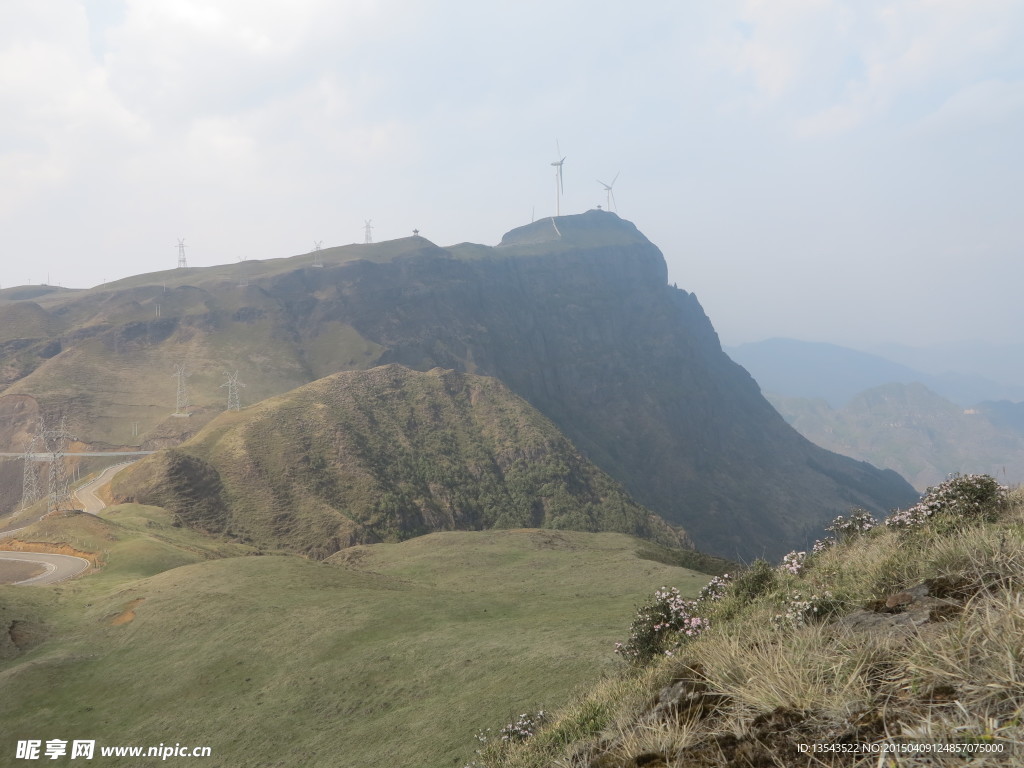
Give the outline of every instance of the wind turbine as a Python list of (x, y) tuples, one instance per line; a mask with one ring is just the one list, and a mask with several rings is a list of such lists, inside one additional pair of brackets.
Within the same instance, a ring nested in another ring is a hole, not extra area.
[[(611, 212), (615, 204), (615, 200), (613, 191), (613, 187), (617, 179), (620, 172), (617, 172), (612, 182), (608, 184), (600, 180), (596, 181), (603, 186), (606, 192), (606, 209)], [(617, 213), (617, 206), (615, 206), (615, 210)]]
[[(560, 160), (555, 161), (550, 164), (556, 168), (555, 176), (556, 188), (556, 216), (560, 216), (560, 197), (564, 190), (562, 175), (562, 167), (566, 156), (562, 156)], [(556, 139), (556, 149), (559, 156), (561, 154), (559, 145)]]

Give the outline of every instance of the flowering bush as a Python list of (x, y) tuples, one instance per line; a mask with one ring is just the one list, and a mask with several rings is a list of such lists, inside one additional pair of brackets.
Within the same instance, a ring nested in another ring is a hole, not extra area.
[(805, 551), (792, 551), (784, 556), (781, 566), (782, 570), (794, 575), (798, 575), (804, 570), (804, 564), (807, 554)]
[(851, 510), (849, 520), (841, 515), (836, 517), (826, 529), (835, 534), (837, 540), (841, 541), (868, 532), (876, 526), (877, 522), (869, 511), (862, 509), (856, 508)]
[(490, 728), (481, 731), (476, 734), (476, 738), (483, 746), (475, 752), (482, 760), (474, 760), (464, 765), (463, 768), (486, 768), (491, 764), (491, 760), (502, 760), (502, 755), (507, 754), (508, 745), (526, 741), (534, 735), (550, 718), (550, 714), (542, 709), (534, 713), (521, 713), (515, 721), (504, 726), (498, 732), (497, 737), (494, 737)]
[(677, 588), (664, 587), (655, 593), (653, 599), (639, 609), (632, 623), (630, 636), (626, 643), (616, 643), (615, 652), (634, 664), (643, 664), (658, 655), (671, 655), (682, 637), (697, 637), (708, 628), (708, 620), (696, 614), (696, 601), (683, 600)]
[(816, 540), (812, 548), (812, 554), (819, 554), (833, 547), (838, 543), (837, 539), (831, 537), (827, 537), (823, 540)]
[(965, 475), (955, 474), (939, 485), (928, 489), (917, 504), (905, 510), (897, 510), (885, 520), (886, 526), (910, 528), (920, 526), (937, 516), (946, 516), (960, 520), (989, 519), (1005, 504), (1008, 490), (989, 475)]
[(834, 598), (831, 592), (827, 591), (820, 595), (814, 594), (805, 599), (801, 593), (791, 593), (785, 605), (785, 613), (774, 616), (774, 620), (777, 625), (797, 627), (805, 626), (823, 619), (839, 610), (841, 603)]
[(713, 577), (705, 586), (698, 595), (697, 602), (718, 602), (724, 597), (733, 578), (727, 573), (719, 577)]
[(504, 726), (499, 732), (500, 739), (504, 742), (522, 742), (530, 738), (548, 719), (548, 714), (543, 709), (535, 713), (522, 713), (515, 721)]

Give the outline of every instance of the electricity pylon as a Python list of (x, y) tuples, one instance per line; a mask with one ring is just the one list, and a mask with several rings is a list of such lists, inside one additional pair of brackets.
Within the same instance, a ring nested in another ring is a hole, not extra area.
[(246, 385), (238, 380), (238, 371), (236, 370), (234, 374), (224, 374), (229, 377), (225, 383), (221, 385), (221, 388), (227, 387), (227, 409), (236, 411), (240, 410), (240, 404), (239, 387), (245, 387)]
[(23, 456), (23, 484), (22, 509), (29, 507), (41, 498), (43, 494), (40, 484), (39, 471), (39, 465), (36, 454), (40, 452), (44, 427), (42, 418), (40, 416), (36, 432), (27, 443), (25, 452)]
[(68, 441), (76, 438), (67, 431), (66, 418), (62, 416), (59, 428), (43, 430), (43, 439), (45, 451), (50, 454), (48, 513), (69, 509), (71, 496), (67, 471), (65, 464), (65, 454)]
[(173, 374), (177, 381), (176, 405), (175, 416), (187, 415), (187, 411), (189, 404), (189, 396), (187, 386), (187, 379), (191, 374), (187, 372), (185, 365), (175, 365), (175, 373)]

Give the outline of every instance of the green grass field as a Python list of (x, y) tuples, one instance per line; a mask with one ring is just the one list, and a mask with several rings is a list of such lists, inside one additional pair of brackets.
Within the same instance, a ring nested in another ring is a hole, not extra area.
[[(325, 563), (282, 554), (252, 555), (255, 550), (176, 528), (160, 508), (125, 505), (109, 509), (102, 520), (77, 515), (23, 533), (19, 539), (60, 543), (101, 554), (102, 570), (65, 584), (46, 588), (0, 587), (0, 627), (19, 621), (25, 649), (0, 653), (0, 763), (13, 760), (18, 739), (95, 739), (98, 745), (186, 744), (213, 748), (207, 766), (463, 766), (472, 756), (477, 730), (502, 726), (524, 710), (561, 705), (582, 685), (591, 684), (619, 667), (612, 645), (625, 636), (634, 606), (665, 583), (694, 595), (709, 577), (655, 560), (672, 561), (672, 554), (624, 535), (528, 530), (439, 533), (400, 543), (365, 546), (344, 551)], [(138, 765), (138, 761), (104, 757), (102, 765)], [(189, 763), (185, 758), (169, 758), (168, 765)]]

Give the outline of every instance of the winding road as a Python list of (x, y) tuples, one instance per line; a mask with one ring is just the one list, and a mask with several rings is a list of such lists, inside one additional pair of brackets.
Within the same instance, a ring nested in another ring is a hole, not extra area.
[[(89, 561), (79, 557), (66, 555), (13, 551), (0, 551), (0, 560), (16, 563), (30, 563), (44, 568), (44, 572), (12, 583), (20, 586), (53, 584), (80, 574), (90, 566)], [(110, 481), (114, 475), (132, 462), (124, 462), (107, 468), (95, 479), (76, 490), (75, 494), (83, 508), (89, 514), (97, 515), (106, 505), (96, 494), (98, 488)], [(0, 540), (22, 530), (43, 517), (18, 526), (0, 529)]]

